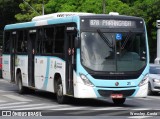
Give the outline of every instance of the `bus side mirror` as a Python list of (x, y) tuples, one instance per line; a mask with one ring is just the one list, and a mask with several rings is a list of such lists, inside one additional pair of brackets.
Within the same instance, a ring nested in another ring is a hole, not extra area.
[(75, 37), (74, 47), (77, 48), (80, 46), (80, 38), (79, 37)]

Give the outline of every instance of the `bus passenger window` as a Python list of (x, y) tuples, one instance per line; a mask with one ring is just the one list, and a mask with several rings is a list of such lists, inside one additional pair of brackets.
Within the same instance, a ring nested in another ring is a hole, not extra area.
[(22, 53), (28, 52), (27, 51), (27, 33), (24, 31), (19, 31), (18, 33), (18, 37), (17, 41), (18, 39), (17, 44), (17, 52)]
[(64, 51), (64, 46), (65, 32), (65, 26), (58, 26), (60, 27), (56, 27), (55, 38), (55, 45), (54, 43), (55, 47), (55, 53), (63, 53)]
[(45, 28), (44, 31), (44, 38), (43, 43), (44, 45), (43, 46), (45, 50), (45, 53), (49, 54), (47, 53), (53, 53), (53, 46), (54, 32), (54, 28), (52, 27), (49, 28)]
[(43, 33), (43, 29), (39, 29), (38, 32), (37, 46), (37, 53), (42, 53), (42, 47)]
[(24, 32), (23, 43), (22, 52), (27, 52), (27, 40), (28, 40), (27, 36), (27, 32)]
[(10, 32), (6, 32), (5, 34), (4, 45), (4, 53), (10, 53), (10, 38), (11, 40), (10, 36)]

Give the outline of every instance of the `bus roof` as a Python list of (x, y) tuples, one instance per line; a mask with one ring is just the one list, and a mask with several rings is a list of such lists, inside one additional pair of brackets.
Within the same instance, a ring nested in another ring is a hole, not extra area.
[(93, 13), (89, 13), (77, 12), (61, 12), (57, 13), (49, 14), (45, 15), (37, 16), (32, 19), (32, 21), (37, 21), (44, 20), (53, 19), (65, 17), (74, 16), (87, 15), (93, 15)]
[(60, 18), (52, 19), (44, 20), (34, 21), (21, 23), (6, 25), (4, 29), (5, 30), (9, 30), (18, 29), (25, 28), (29, 28), (37, 26), (41, 26), (53, 24), (68, 23), (74, 22), (78, 22), (77, 19), (78, 21), (78, 16), (70, 16), (72, 17)]
[[(113, 18), (128, 19), (140, 19), (144, 20), (142, 18), (130, 16), (120, 15), (113, 15), (99, 14), (85, 13), (81, 13), (70, 15), (73, 13), (71, 12), (65, 15), (67, 16), (64, 17), (58, 17), (52, 18), (54, 17), (53, 14), (49, 14), (48, 16), (46, 15), (42, 16), (38, 16), (32, 19), (32, 21), (30, 22), (19, 23), (7, 25), (5, 26), (4, 30), (11, 30), (16, 29), (29, 28), (37, 26), (41, 26), (53, 24), (67, 23), (76, 22), (78, 23), (80, 17), (85, 18), (109, 18), (109, 19)], [(54, 15), (58, 15), (60, 14), (56, 14)]]

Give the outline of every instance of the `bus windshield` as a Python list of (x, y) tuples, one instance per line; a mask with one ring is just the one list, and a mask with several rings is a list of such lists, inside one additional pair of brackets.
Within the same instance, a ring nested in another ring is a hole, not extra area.
[(111, 71), (116, 72), (121, 71), (119, 72), (126, 71), (138, 71), (143, 68), (146, 64), (146, 46), (145, 33), (143, 32), (130, 32), (132, 31), (124, 32), (110, 32), (108, 33), (97, 30), (97, 32), (82, 32), (81, 35), (81, 60), (83, 65), (87, 68), (93, 71)]

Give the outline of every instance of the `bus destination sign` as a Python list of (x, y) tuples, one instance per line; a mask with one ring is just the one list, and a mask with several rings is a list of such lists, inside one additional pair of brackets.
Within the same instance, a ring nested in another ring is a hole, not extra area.
[(99, 20), (95, 19), (97, 20), (91, 20), (89, 21), (90, 27), (100, 27), (115, 28), (136, 28), (136, 22), (135, 21), (123, 20)]

